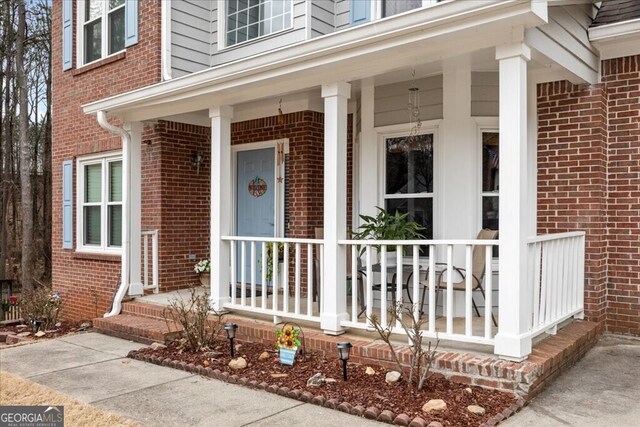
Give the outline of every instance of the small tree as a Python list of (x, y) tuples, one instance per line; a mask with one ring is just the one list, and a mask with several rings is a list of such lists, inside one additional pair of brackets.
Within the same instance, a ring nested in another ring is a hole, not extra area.
[[(164, 309), (163, 316), (170, 331), (172, 323), (175, 330), (179, 324), (182, 328), (182, 336), (179, 340), (179, 346), (193, 352), (206, 351), (213, 347), (224, 326), (224, 315), (216, 310), (210, 309), (209, 299), (206, 294), (197, 295), (197, 290), (193, 287), (190, 291), (190, 298), (186, 300), (181, 297), (174, 298), (169, 302), (169, 306)], [(210, 311), (214, 314), (214, 318), (213, 322), (208, 320)]]
[(416, 314), (415, 305), (406, 309), (402, 303), (398, 304), (388, 309), (388, 318), (387, 325), (382, 325), (376, 314), (367, 317), (367, 318), (381, 338), (389, 347), (399, 372), (403, 372), (403, 367), (398, 356), (398, 351), (391, 342), (391, 336), (394, 330), (393, 325), (399, 323), (405, 332), (410, 342), (409, 348), (411, 353), (410, 368), (408, 383), (410, 387), (414, 382), (415, 377), (416, 388), (418, 391), (422, 390), (424, 383), (431, 374), (431, 368), (436, 355), (436, 351), (440, 341), (436, 337), (436, 343), (432, 350), (431, 340), (427, 344), (426, 350), (423, 345), (423, 332), (422, 327), (425, 322), (420, 316)]

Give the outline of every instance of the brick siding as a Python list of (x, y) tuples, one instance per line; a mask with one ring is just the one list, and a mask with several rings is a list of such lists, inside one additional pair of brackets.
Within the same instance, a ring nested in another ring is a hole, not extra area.
[[(82, 111), (83, 104), (156, 83), (160, 80), (160, 0), (139, 2), (139, 43), (129, 48), (124, 52), (78, 70), (75, 55), (76, 22), (74, 18), (74, 69), (62, 71), (61, 53), (62, 49), (62, 13), (61, 2), (54, 2), (52, 18), (52, 84), (53, 125), (52, 130), (52, 189), (52, 204), (54, 208), (52, 214), (52, 279), (54, 288), (63, 292), (65, 316), (74, 319), (85, 319), (102, 315), (110, 307), (120, 274), (120, 256), (80, 255), (73, 250), (62, 249), (62, 182), (62, 162), (87, 154), (121, 149), (121, 139), (100, 128), (94, 116), (86, 116)], [(74, 223), (74, 240), (77, 238)]]
[(607, 290), (607, 328), (609, 332), (640, 335), (640, 55), (631, 57), (620, 58), (603, 61), (602, 80), (608, 91), (608, 210), (608, 248), (607, 273), (608, 277)]
[(539, 85), (538, 92), (539, 135), (538, 144), (538, 234), (584, 229), (587, 233), (585, 301), (585, 314), (590, 321), (605, 322), (607, 332), (640, 335), (640, 215), (637, 211), (640, 207), (640, 56), (633, 56), (602, 61), (602, 83), (594, 86), (576, 86), (564, 81)]

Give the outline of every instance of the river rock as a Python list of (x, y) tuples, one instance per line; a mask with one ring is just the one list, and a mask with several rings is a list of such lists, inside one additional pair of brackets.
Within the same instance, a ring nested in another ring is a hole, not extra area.
[(423, 412), (429, 413), (433, 411), (441, 411), (446, 410), (447, 406), (445, 402), (441, 399), (432, 399), (425, 403), (422, 408)]
[(270, 358), (270, 354), (267, 352), (265, 351), (261, 353), (259, 357), (259, 360), (265, 360)]
[(228, 365), (231, 369), (238, 370), (245, 369), (247, 366), (247, 362), (243, 357), (239, 357), (231, 360)]
[(34, 334), (34, 336), (39, 338), (44, 336), (47, 334), (43, 331), (38, 331), (38, 332)]
[(371, 367), (367, 366), (365, 372), (365, 374), (369, 375), (373, 375), (375, 374), (375, 370)]
[(167, 346), (163, 344), (158, 342), (155, 342), (150, 345), (151, 349), (156, 350), (161, 349), (165, 349), (166, 347)]
[(387, 373), (385, 377), (385, 381), (390, 384), (398, 382), (401, 376), (401, 373), (396, 371), (391, 371)]
[(486, 411), (485, 410), (484, 408), (476, 405), (469, 405), (467, 408), (467, 410), (471, 413), (479, 415), (484, 415)]

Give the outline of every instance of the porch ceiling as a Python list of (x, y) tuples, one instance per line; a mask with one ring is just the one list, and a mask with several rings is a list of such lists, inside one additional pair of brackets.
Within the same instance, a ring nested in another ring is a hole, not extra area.
[(337, 81), (351, 81), (388, 74), (411, 67), (430, 69), (437, 68), (442, 60), (462, 55), (477, 53), (502, 44), (517, 41), (521, 32), (513, 29), (532, 27), (546, 22), (547, 5), (545, 1), (533, 0), (524, 2), (520, 0), (501, 1), (483, 0), (471, 2), (454, 1), (373, 22), (227, 64), (85, 105), (84, 112), (91, 115), (103, 111), (124, 121), (140, 121), (203, 110), (212, 106), (233, 105), (306, 90)]

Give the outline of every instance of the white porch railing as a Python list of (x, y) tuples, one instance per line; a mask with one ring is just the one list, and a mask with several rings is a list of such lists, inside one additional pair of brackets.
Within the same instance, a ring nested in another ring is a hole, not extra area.
[[(359, 272), (352, 281), (352, 293), (348, 306), (350, 320), (343, 322), (343, 326), (364, 329), (371, 329), (370, 317), (375, 313), (383, 325), (387, 325), (387, 309), (402, 304), (414, 311), (414, 316), (419, 317), (426, 311), (428, 317), (424, 337), (484, 344), (493, 344), (494, 331), (491, 314), (493, 286), (493, 273), (492, 258), (493, 247), (499, 245), (497, 240), (461, 240), (381, 241), (369, 240), (361, 241), (345, 240), (338, 243), (351, 247), (351, 272)], [(472, 274), (466, 274), (466, 281), (455, 270), (473, 271), (473, 246), (484, 247), (485, 272), (482, 284), (486, 295), (484, 320), (479, 333), (473, 329), (473, 294), (476, 287)], [(439, 291), (440, 299), (446, 300), (446, 305), (442, 309), (445, 318), (444, 325), (438, 323), (436, 294), (439, 280), (441, 287)], [(455, 316), (454, 293), (464, 293), (464, 310), (462, 316)], [(454, 248), (464, 251), (464, 262), (454, 263)], [(465, 291), (454, 291), (454, 283), (464, 280)], [(420, 257), (419, 248), (428, 246), (428, 258)], [(399, 321), (393, 327), (394, 333), (405, 333)], [(405, 248), (412, 248), (412, 256), (408, 259), (402, 255)], [(454, 328), (455, 317), (464, 319), (464, 324)], [(390, 260), (388, 247), (395, 246), (397, 250)], [(374, 292), (379, 294), (379, 304), (374, 303)], [(388, 300), (388, 292), (395, 294), (395, 300)], [(362, 265), (358, 261), (358, 256), (362, 252)], [(391, 283), (385, 279), (392, 275)], [(409, 307), (409, 298), (414, 304)], [(389, 285), (396, 289), (388, 289)], [(364, 284), (363, 289), (358, 284)], [(402, 294), (407, 293), (407, 298)]]
[(527, 276), (528, 282), (527, 290), (531, 293), (532, 307), (532, 319), (531, 338), (543, 332), (555, 333), (558, 324), (571, 317), (582, 317), (584, 309), (584, 270), (585, 232), (568, 232), (534, 237), (528, 240), (528, 250), (529, 268)]
[[(143, 286), (143, 290), (152, 289), (154, 293), (159, 293), (159, 277), (158, 254), (158, 230), (151, 230), (141, 232), (142, 237), (143, 265), (142, 264)], [(150, 284), (149, 277), (151, 274), (151, 282)], [(150, 262), (150, 256), (151, 258), (151, 265)]]
[[(272, 315), (277, 322), (282, 317), (309, 321), (319, 323), (321, 310), (320, 305), (323, 287), (323, 240), (313, 239), (275, 238), (226, 236), (221, 240), (229, 242), (231, 259), (230, 265), (231, 303), (225, 304), (226, 308)], [(268, 245), (271, 254), (279, 254), (279, 243), (282, 248), (282, 257), (272, 256), (268, 260)], [(317, 296), (318, 307), (314, 311), (314, 296)], [(290, 280), (292, 272), (294, 280)]]

